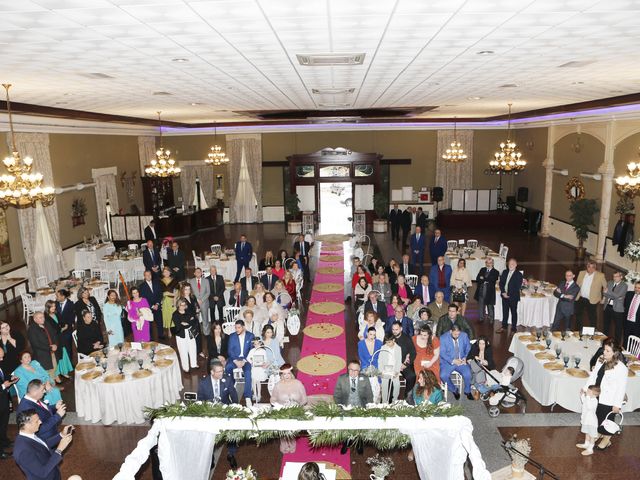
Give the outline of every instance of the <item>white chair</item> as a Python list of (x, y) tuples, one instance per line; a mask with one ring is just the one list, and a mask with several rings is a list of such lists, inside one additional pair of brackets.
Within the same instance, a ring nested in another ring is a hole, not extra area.
[(464, 387), (464, 383), (462, 375), (458, 372), (457, 371), (453, 371), (450, 376), (452, 382), (456, 387), (458, 391), (458, 393), (462, 394)]
[(298, 334), (300, 329), (300, 319), (298, 313), (289, 312), (286, 325), (289, 333), (294, 336)]
[(16, 396), (18, 403), (19, 404), (21, 400), (21, 397), (18, 389), (17, 384), (13, 384), (13, 386)]
[(293, 300), (292, 299), (290, 295), (286, 292), (282, 292), (278, 294), (276, 298), (276, 302), (286, 309), (290, 308), (291, 305)]
[(48, 288), (48, 282), (46, 276), (41, 276), (36, 278), (36, 285), (38, 289)]
[(86, 272), (85, 270), (73, 270), (72, 272), (72, 276), (76, 279), (84, 279)]
[(77, 351), (77, 343), (78, 345), (77, 336), (77, 330), (74, 330), (72, 333), (72, 337), (74, 345), (76, 348)]
[(197, 256), (195, 250), (192, 250), (192, 254), (193, 256), (194, 262), (197, 260), (202, 260), (201, 257)]
[[(361, 260), (361, 264), (366, 268), (368, 269), (368, 265), (373, 257), (373, 255), (368, 253), (364, 255)], [(372, 275), (376, 273), (377, 272), (370, 272)]]
[(292, 264), (296, 261), (294, 258), (288, 258), (286, 259), (285, 259), (283, 267), (287, 270), (289, 270), (290, 269)]
[(506, 260), (508, 255), (509, 247), (502, 245), (499, 252), (500, 257)]
[(465, 240), (463, 239), (459, 239), (458, 242), (458, 246), (462, 246), (461, 247), (465, 245)]
[(632, 335), (630, 335), (627, 341), (627, 345), (626, 349), (628, 352), (636, 357), (640, 357), (640, 337)]
[(105, 287), (94, 287), (91, 291), (91, 295), (95, 298), (101, 308), (102, 308), (105, 302), (107, 293), (107, 288)]
[(225, 306), (223, 309), (223, 313), (224, 321), (222, 327), (224, 333), (229, 335), (235, 331), (235, 325), (236, 317), (239, 315), (241, 307), (229, 306)]
[(146, 248), (147, 250), (147, 246), (146, 243), (143, 243), (139, 244), (139, 249), (142, 253)]
[(302, 289), (304, 285), (304, 279), (302, 275), (300, 275), (296, 277), (296, 294), (298, 302), (299, 307), (302, 303)]
[(466, 244), (468, 248), (476, 249), (478, 246), (478, 240), (472, 239), (468, 240), (467, 240)]
[(34, 306), (34, 300), (32, 295), (28, 293), (22, 293), (20, 294), (23, 307), (23, 320), (27, 326), (30, 318), (35, 311)]
[(458, 242), (454, 240), (449, 240), (451, 241), (447, 241), (447, 250), (450, 251), (454, 251), (457, 247), (458, 246)]
[(206, 261), (201, 259), (198, 257), (194, 258), (195, 268), (199, 268), (204, 272), (208, 272), (210, 275), (209, 268), (209, 267)]
[(268, 380), (267, 387), (269, 394), (271, 395), (274, 389), (276, 384), (280, 381), (280, 375), (277, 373), (275, 373), (270, 375)]
[(258, 279), (258, 280), (262, 280), (261, 279), (266, 273), (266, 271), (261, 270), (259, 271), (258, 271), (256, 275)]
[(411, 288), (413, 290), (415, 289), (418, 283), (418, 275), (413, 274), (409, 274), (405, 276), (405, 278), (407, 283)]
[(90, 274), (91, 278), (106, 281), (108, 281), (108, 274), (106, 270), (100, 267), (92, 267), (90, 270)]
[(216, 255), (220, 255), (222, 252), (222, 248), (221, 244), (212, 244), (210, 247), (212, 254)]
[(137, 280), (142, 280), (144, 277), (145, 268), (142, 257), (136, 257), (134, 260), (134, 278)]

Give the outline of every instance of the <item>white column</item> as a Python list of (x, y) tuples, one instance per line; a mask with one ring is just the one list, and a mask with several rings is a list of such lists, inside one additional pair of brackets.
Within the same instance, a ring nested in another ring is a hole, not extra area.
[(597, 262), (604, 262), (604, 252), (609, 225), (613, 185), (614, 169), (614, 151), (615, 147), (614, 142), (616, 121), (610, 121), (606, 127), (604, 161), (598, 170), (602, 177), (602, 189), (597, 244), (597, 248), (595, 258)]
[(542, 164), (545, 169), (545, 184), (543, 209), (542, 226), (540, 234), (543, 237), (549, 237), (549, 229), (551, 209), (553, 184), (554, 153), (555, 133), (555, 126), (551, 125), (548, 129), (547, 148), (547, 155)]

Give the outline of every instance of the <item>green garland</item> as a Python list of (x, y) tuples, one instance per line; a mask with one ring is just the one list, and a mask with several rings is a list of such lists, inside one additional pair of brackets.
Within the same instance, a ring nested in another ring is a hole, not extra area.
[(402, 449), (406, 448), (410, 445), (411, 441), (409, 436), (401, 433), (397, 430), (314, 430), (308, 432), (310, 444), (315, 448), (340, 445), (347, 441), (353, 443), (359, 442), (370, 445), (379, 450), (387, 450)]

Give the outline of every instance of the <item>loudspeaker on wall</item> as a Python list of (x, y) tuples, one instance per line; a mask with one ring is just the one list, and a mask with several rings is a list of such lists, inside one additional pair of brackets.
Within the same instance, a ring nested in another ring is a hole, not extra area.
[(517, 191), (517, 201), (521, 203), (527, 202), (528, 200), (528, 188), (526, 187), (519, 187)]
[(443, 200), (443, 188), (441, 187), (434, 187), (433, 190), (433, 201), (435, 202), (439, 202)]

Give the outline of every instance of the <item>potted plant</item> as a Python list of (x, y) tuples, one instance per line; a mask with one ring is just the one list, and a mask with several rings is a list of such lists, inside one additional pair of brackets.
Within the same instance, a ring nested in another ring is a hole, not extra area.
[(75, 227), (80, 225), (85, 224), (84, 218), (87, 213), (87, 209), (86, 204), (84, 199), (80, 198), (75, 198), (72, 203), (72, 226)]
[(578, 242), (578, 246), (576, 252), (577, 259), (580, 260), (584, 259), (586, 254), (586, 248), (583, 246), (588, 237), (589, 226), (594, 225), (594, 220), (595, 214), (599, 212), (599, 207), (594, 199), (580, 199), (571, 203), (570, 207), (571, 217), (570, 222), (576, 235)]
[(285, 195), (285, 205), (286, 213), (290, 216), (290, 220), (287, 221), (287, 232), (290, 234), (298, 234), (302, 233), (302, 222), (298, 219), (301, 212), (299, 205), (300, 201), (297, 193), (292, 193)]
[(386, 233), (388, 230), (388, 224), (387, 220), (388, 210), (388, 204), (389, 200), (386, 192), (380, 191), (374, 194), (374, 209), (376, 216), (373, 222), (373, 233)]
[(373, 473), (369, 476), (371, 480), (384, 480), (390, 473), (394, 471), (395, 466), (393, 462), (390, 457), (382, 457), (377, 453), (376, 456), (367, 458), (366, 462), (371, 468)]
[(634, 223), (635, 215), (631, 213), (635, 210), (635, 206), (632, 198), (627, 195), (621, 195), (616, 205), (615, 212), (620, 215), (620, 221), (624, 221), (630, 223)]

